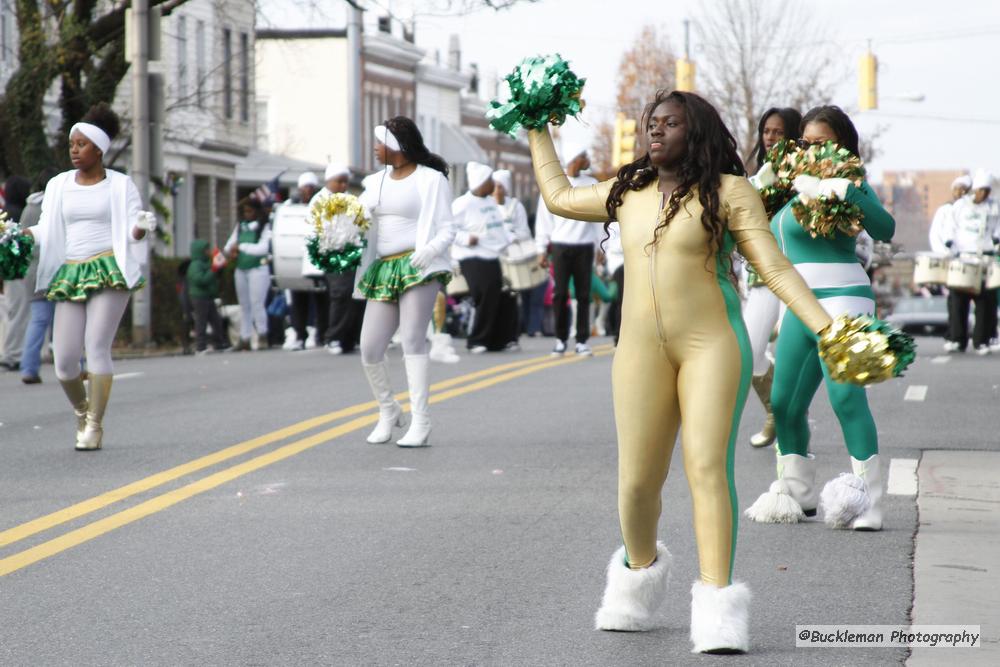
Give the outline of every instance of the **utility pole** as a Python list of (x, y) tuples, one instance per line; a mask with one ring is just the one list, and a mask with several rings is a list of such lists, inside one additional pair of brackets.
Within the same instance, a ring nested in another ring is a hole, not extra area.
[[(131, 14), (133, 39), (132, 43), (134, 50), (131, 57), (132, 108), (133, 116), (132, 143), (132, 167), (130, 175), (138, 189), (143, 210), (149, 210), (150, 160), (149, 72), (149, 0), (133, 0)], [(151, 275), (147, 255), (143, 270), (146, 286), (133, 295), (132, 308), (132, 342), (137, 345), (148, 345), (151, 341), (151, 296), (152, 292)], [(130, 232), (135, 221), (128, 221)], [(146, 237), (153, 236), (148, 231)]]
[(361, 86), (363, 35), (363, 14), (361, 8), (351, 1), (347, 8), (348, 86), (349, 101), (348, 106), (348, 142), (349, 148), (348, 163), (351, 168), (362, 174), (364, 162), (362, 154), (362, 106), (363, 100)]

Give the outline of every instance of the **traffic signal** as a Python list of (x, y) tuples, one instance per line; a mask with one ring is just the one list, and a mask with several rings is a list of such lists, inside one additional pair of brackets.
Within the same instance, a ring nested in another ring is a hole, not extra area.
[(615, 169), (625, 164), (632, 163), (635, 159), (636, 131), (637, 123), (635, 119), (627, 118), (624, 113), (619, 112), (616, 116), (614, 130), (612, 153), (612, 162)]
[(875, 55), (869, 51), (861, 57), (859, 65), (859, 109), (864, 111), (877, 109), (877, 59)]
[(694, 62), (684, 58), (680, 58), (676, 60), (676, 89), (680, 91), (693, 92), (695, 89), (695, 83), (696, 67)]

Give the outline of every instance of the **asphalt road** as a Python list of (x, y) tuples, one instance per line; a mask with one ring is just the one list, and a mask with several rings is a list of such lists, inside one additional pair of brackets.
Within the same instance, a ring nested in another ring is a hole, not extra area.
[[(907, 624), (912, 597), (911, 559), (917, 516), (913, 497), (889, 497), (886, 529), (876, 534), (829, 530), (820, 521), (790, 526), (763, 526), (741, 519), (736, 574), (753, 592), (751, 654), (733, 659), (689, 654), (690, 583), (698, 576), (688, 494), (679, 446), (665, 490), (661, 536), (675, 556), (675, 571), (661, 629), (640, 635), (592, 631), (607, 561), (619, 542), (615, 494), (616, 456), (610, 390), (611, 354), (550, 364), (548, 340), (530, 340), (523, 352), (467, 357), (454, 366), (433, 365), (432, 382), (483, 372), (434, 392), (432, 448), (412, 450), (363, 442), (375, 414), (357, 356), (333, 357), (323, 351), (250, 353), (119, 361), (102, 452), (72, 451), (73, 418), (49, 365), (43, 369), (44, 384), (25, 388), (12, 373), (0, 377), (0, 665), (693, 665), (734, 661), (746, 665), (902, 664), (905, 649), (795, 649), (795, 624)], [(935, 360), (940, 343), (925, 338), (918, 361), (905, 378), (870, 389), (885, 458), (919, 458), (921, 449), (998, 449), (996, 413), (1000, 396), (1000, 358), (957, 357)], [(773, 453), (748, 447), (763, 413), (752, 396), (741, 424), (736, 471), (741, 508), (749, 505), (774, 477)], [(849, 458), (822, 390), (811, 413), (821, 481), (849, 469)], [(390, 352), (396, 387), (405, 389), (399, 350)], [(925, 401), (903, 400), (911, 385), (927, 386)]]

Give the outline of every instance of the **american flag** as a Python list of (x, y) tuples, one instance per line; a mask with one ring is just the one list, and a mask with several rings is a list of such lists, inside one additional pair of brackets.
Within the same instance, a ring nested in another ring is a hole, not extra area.
[(272, 180), (261, 185), (255, 190), (251, 196), (263, 205), (271, 205), (281, 201), (279, 180), (286, 170), (281, 170)]

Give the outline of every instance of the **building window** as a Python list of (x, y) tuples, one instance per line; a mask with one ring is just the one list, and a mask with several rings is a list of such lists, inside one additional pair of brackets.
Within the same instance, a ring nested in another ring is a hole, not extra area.
[(207, 73), (205, 31), (205, 25), (204, 21), (198, 20), (196, 26), (196, 81), (197, 103), (199, 108), (205, 108), (205, 84)]
[(223, 52), (222, 72), (223, 82), (223, 116), (230, 121), (233, 117), (233, 96), (232, 73), (232, 31), (228, 28), (223, 30), (223, 42), (222, 46)]
[(239, 103), (240, 107), (240, 118), (241, 122), (248, 123), (250, 119), (250, 105), (249, 98), (250, 94), (249, 71), (249, 38), (246, 32), (240, 34), (240, 99)]
[(178, 99), (183, 100), (187, 95), (188, 63), (188, 46), (186, 16), (179, 16), (177, 24), (177, 95)]

